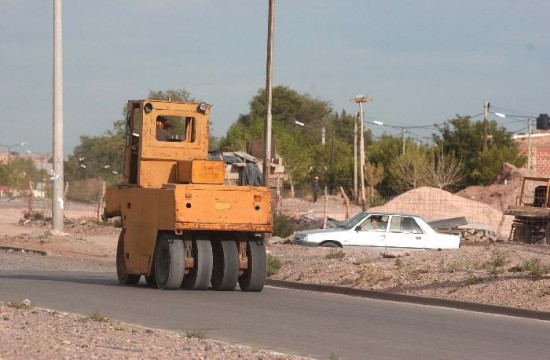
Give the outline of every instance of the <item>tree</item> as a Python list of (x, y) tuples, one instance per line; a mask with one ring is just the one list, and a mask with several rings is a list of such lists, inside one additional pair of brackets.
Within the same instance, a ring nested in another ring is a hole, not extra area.
[(392, 188), (394, 174), (389, 171), (393, 162), (401, 156), (402, 148), (401, 139), (388, 135), (384, 135), (377, 141), (371, 141), (366, 148), (366, 161), (375, 165), (380, 164), (385, 170), (384, 177), (379, 184), (379, 192), (383, 192), (380, 189), (384, 189), (385, 195), (393, 195), (396, 193), (396, 189)]
[(67, 180), (70, 181), (92, 178), (100, 178), (112, 183), (120, 181), (124, 163), (124, 153), (125, 147), (124, 138), (119, 135), (106, 135), (95, 137), (90, 137), (82, 135), (80, 138), (81, 143), (74, 148), (73, 155), (69, 156), (65, 164), (65, 172)]
[(498, 146), (492, 145), (487, 151), (479, 153), (472, 163), (473, 165), (473, 169), (470, 173), (470, 177), (475, 183), (482, 184), (488, 184), (492, 183), (500, 172), (504, 163), (508, 162), (517, 167), (521, 167), (525, 165), (527, 161), (527, 157), (522, 154), (518, 154), (518, 150), (514, 147)]
[[(282, 156), (286, 171), (290, 176), (291, 188), (298, 183), (309, 183), (314, 172), (319, 175), (337, 178), (343, 166), (348, 172), (351, 168), (341, 155), (342, 143), (337, 137), (332, 138), (326, 142), (325, 146), (321, 146), (321, 128), (325, 128), (327, 134), (336, 134), (336, 122), (333, 118), (331, 108), (328, 102), (313, 98), (306, 94), (301, 94), (285, 86), (273, 87), (272, 127), (273, 139), (276, 144), (276, 152)], [(220, 140), (220, 149), (224, 151), (245, 151), (247, 142), (264, 136), (265, 102), (265, 91), (261, 88), (250, 102), (250, 112), (244, 115), (240, 115), (236, 122), (231, 125), (226, 136)], [(297, 125), (295, 121), (305, 123), (304, 128)], [(333, 161), (330, 168), (331, 159), (337, 158), (342, 161)]]
[(464, 165), (459, 159), (452, 155), (445, 154), (441, 152), (433, 152), (433, 154), (428, 157), (427, 168), (427, 181), (429, 186), (434, 186), (443, 189), (447, 189), (460, 183), (464, 177)]
[(38, 182), (36, 181), (41, 181), (41, 177), (40, 170), (36, 168), (34, 163), (31, 159), (18, 156), (11, 156), (10, 166), (7, 165), (0, 167), (0, 176), (2, 180), (2, 185), (10, 185), (12, 188), (20, 190), (29, 189), (29, 181)]
[(196, 102), (197, 100), (192, 97), (190, 93), (186, 90), (182, 88), (182, 89), (161, 90), (153, 91), (155, 90), (150, 90), (147, 98), (154, 100), (162, 100), (183, 101)]
[[(494, 121), (489, 122), (488, 132), (491, 136), (491, 140), (489, 145), (489, 149), (494, 148), (494, 150), (488, 154), (482, 154), (483, 150), (483, 121), (472, 122), (470, 117), (457, 115), (454, 119), (449, 120), (443, 125), (437, 126), (441, 135), (433, 135), (434, 141), (439, 149), (446, 155), (459, 156), (463, 159), (465, 169), (469, 169), (465, 172), (463, 186), (476, 185), (487, 185), (495, 178), (499, 170), (495, 172), (494, 169), (500, 169), (503, 163), (507, 162), (520, 166), (524, 164), (524, 156), (521, 155), (517, 146), (511, 137), (511, 135), (504, 127), (500, 126)], [(501, 154), (496, 155), (495, 151)], [(495, 161), (495, 163), (490, 163), (490, 161)]]
[(425, 150), (418, 147), (410, 147), (405, 153), (401, 155), (390, 164), (389, 172), (392, 174), (392, 184), (395, 189), (400, 192), (403, 192), (423, 186), (427, 185), (428, 181), (427, 170), (427, 164), (428, 162)]
[(374, 164), (367, 161), (364, 168), (364, 178), (369, 190), (367, 203), (368, 202), (369, 206), (373, 206), (375, 202), (375, 196), (374, 188), (383, 180), (384, 176), (384, 169), (382, 163)]

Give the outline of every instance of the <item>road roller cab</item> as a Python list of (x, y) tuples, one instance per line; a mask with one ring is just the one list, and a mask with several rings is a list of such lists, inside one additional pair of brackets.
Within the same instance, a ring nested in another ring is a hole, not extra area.
[(128, 101), (124, 178), (121, 184), (107, 188), (105, 217), (121, 216), (122, 229), (117, 248), (117, 275), (122, 284), (137, 284), (143, 274), (148, 284), (162, 289), (197, 289), (234, 290), (238, 282), (242, 291), (260, 291), (263, 287), (266, 275), (266, 255), (262, 234), (272, 231), (271, 197), (267, 187), (225, 185), (225, 165), (223, 160), (208, 160), (208, 138), (210, 105), (206, 103), (147, 100)]

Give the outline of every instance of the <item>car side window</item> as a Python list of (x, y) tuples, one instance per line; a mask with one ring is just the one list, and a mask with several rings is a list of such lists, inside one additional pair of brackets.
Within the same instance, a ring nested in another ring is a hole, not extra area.
[(371, 216), (367, 219), (360, 225), (360, 229), (363, 231), (375, 231), (382, 232), (386, 230), (387, 224), (387, 220), (388, 222), (387, 216)]
[(418, 234), (423, 232), (413, 217), (403, 217), (401, 223), (401, 227), (403, 232), (413, 233)]
[(399, 233), (410, 233), (419, 234), (423, 232), (418, 224), (414, 218), (405, 216), (393, 216), (391, 220), (390, 228), (390, 232)]

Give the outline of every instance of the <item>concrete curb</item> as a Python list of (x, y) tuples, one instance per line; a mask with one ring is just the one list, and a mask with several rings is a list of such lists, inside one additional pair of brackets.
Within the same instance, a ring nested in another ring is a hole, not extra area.
[(267, 279), (265, 284), (270, 286), (289, 289), (312, 291), (352, 296), (372, 299), (392, 301), (423, 305), (444, 307), (469, 311), (494, 314), (516, 317), (550, 321), (550, 312), (515, 308), (489, 304), (471, 303), (462, 301), (423, 297), (419, 296), (403, 294), (383, 292), (371, 290), (351, 288), (330, 285), (310, 284), (293, 282), (278, 280)]
[(0, 250), (10, 251), (26, 253), (31, 253), (47, 256), (51, 255), (49, 252), (45, 251), (37, 250), (33, 250), (24, 248), (9, 246), (0, 246)]

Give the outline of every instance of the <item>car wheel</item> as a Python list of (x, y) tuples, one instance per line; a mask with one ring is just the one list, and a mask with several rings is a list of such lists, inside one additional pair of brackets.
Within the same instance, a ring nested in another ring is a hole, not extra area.
[(322, 243), (320, 246), (324, 247), (328, 247), (335, 248), (340, 247), (337, 243), (333, 242), (324, 242), (326, 243)]

